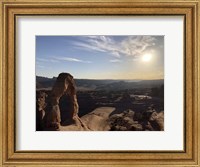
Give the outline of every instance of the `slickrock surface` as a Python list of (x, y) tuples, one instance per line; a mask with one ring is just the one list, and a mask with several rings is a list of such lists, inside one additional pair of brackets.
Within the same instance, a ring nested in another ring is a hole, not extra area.
[(110, 113), (111, 113), (116, 109), (112, 107), (102, 107), (95, 109), (95, 110), (88, 114), (82, 117), (81, 116), (82, 121), (86, 124), (89, 129), (95, 131), (106, 131), (110, 130), (109, 117)]

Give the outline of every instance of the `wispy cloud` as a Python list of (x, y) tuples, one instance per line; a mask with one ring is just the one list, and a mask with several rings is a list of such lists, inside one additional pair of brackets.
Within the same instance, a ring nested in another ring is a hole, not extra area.
[(54, 63), (59, 62), (59, 61), (52, 58), (53, 59), (46, 58), (48, 59), (40, 58), (36, 58), (36, 62), (50, 62)]
[(75, 58), (69, 57), (64, 57), (54, 56), (56, 57), (52, 57), (49, 59), (50, 58), (46, 59), (42, 58), (37, 58), (36, 61), (37, 65), (38, 63), (42, 63), (49, 62), (47, 63), (51, 62), (54, 63), (64, 61), (74, 62), (87, 63), (93, 63), (90, 61), (88, 61)]
[(118, 59), (113, 59), (109, 61), (112, 63), (120, 63), (122, 61)]
[(39, 62), (48, 62), (48, 60), (43, 58), (36, 58), (36, 61)]
[(74, 62), (87, 63), (93, 63), (91, 61), (87, 61), (75, 58), (67, 57), (55, 57), (56, 60), (65, 61)]
[(88, 50), (92, 50), (102, 52), (106, 52), (115, 57), (119, 58), (123, 56), (133, 56), (131, 57), (139, 56), (145, 52), (148, 48), (155, 45), (156, 38), (151, 36), (129, 36), (120, 41), (114, 40), (109, 36), (84, 36), (86, 37), (81, 37), (81, 41), (77, 42), (78, 41), (72, 43), (74, 46), (76, 48)]

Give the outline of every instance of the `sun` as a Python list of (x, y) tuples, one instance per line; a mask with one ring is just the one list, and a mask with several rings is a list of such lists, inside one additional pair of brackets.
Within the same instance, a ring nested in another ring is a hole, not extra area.
[(150, 54), (144, 54), (142, 57), (142, 61), (147, 62), (148, 62), (152, 59), (152, 55)]

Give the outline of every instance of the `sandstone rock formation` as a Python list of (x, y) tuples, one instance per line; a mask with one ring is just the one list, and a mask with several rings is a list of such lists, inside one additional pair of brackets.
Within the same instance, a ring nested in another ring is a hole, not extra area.
[(36, 130), (43, 130), (44, 126), (45, 110), (45, 108), (47, 104), (46, 105), (46, 100), (47, 94), (45, 92), (39, 91), (38, 93), (37, 91), (36, 98), (36, 120), (37, 118), (36, 122), (37, 122), (36, 126)]
[(133, 111), (129, 109), (124, 111), (119, 114), (115, 114), (110, 116), (109, 120), (110, 126), (110, 130), (115, 131), (163, 131), (164, 129), (164, 112), (160, 112), (158, 113), (154, 110), (152, 109), (145, 111), (142, 113), (136, 113)]
[[(114, 103), (110, 103), (113, 99), (110, 100), (110, 97), (103, 95), (101, 91), (98, 92), (101, 98), (99, 101), (102, 103), (96, 103), (94, 99), (92, 99), (93, 93), (89, 94), (91, 96), (84, 96), (85, 92), (82, 94), (78, 93), (80, 107), (86, 105), (84, 114), (80, 119), (78, 115), (79, 109), (76, 92), (76, 88), (73, 76), (68, 73), (60, 73), (52, 89), (53, 90), (37, 90), (36, 103), (36, 130), (43, 130), (47, 131), (51, 130), (70, 131), (164, 131), (164, 111), (156, 109), (152, 104), (145, 103), (145, 107), (140, 106), (141, 110), (137, 110), (137, 103), (135, 103), (131, 97), (128, 92), (123, 92), (122, 96), (116, 97)], [(83, 105), (83, 103), (87, 103)], [(105, 105), (101, 104), (105, 103)]]
[(152, 114), (149, 120), (149, 121), (155, 130), (162, 131), (164, 130), (164, 113), (162, 110), (160, 113), (154, 112)]
[(130, 110), (127, 110), (119, 114), (115, 114), (113, 115), (109, 118), (110, 128), (111, 131), (141, 131), (143, 130), (142, 125), (137, 122), (139, 121), (134, 120), (134, 118), (135, 112), (129, 109)]
[(60, 128), (61, 117), (60, 114), (59, 101), (62, 96), (66, 94), (70, 97), (70, 100), (73, 107), (71, 109), (68, 114), (69, 116), (67, 122), (71, 124), (75, 123), (77, 126), (81, 125), (79, 126), (85, 127), (85, 126), (82, 122), (78, 116), (78, 112), (79, 108), (77, 100), (76, 93), (75, 83), (73, 77), (73, 76), (68, 73), (60, 73), (52, 89), (50, 96), (50, 111), (48, 111), (47, 120), (46, 119), (47, 125), (47, 127), (55, 128), (55, 130), (59, 130)]

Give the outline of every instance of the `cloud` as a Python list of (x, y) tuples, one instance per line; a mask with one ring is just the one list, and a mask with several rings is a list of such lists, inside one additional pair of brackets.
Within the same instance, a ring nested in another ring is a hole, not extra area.
[(118, 59), (117, 59), (113, 59), (109, 61), (112, 63), (118, 63), (122, 61)]
[(83, 49), (91, 51), (92, 50), (102, 52), (106, 52), (111, 54), (116, 57), (120, 57), (120, 55), (117, 48), (117, 44), (116, 46), (114, 39), (113, 41), (110, 37), (104, 36), (85, 36), (81, 38), (83, 40), (80, 42), (72, 42), (73, 46), (79, 49)]
[(48, 59), (40, 58), (36, 58), (36, 61), (41, 62), (48, 62)]
[(74, 62), (87, 63), (93, 63), (90, 61), (80, 60), (80, 59), (68, 57), (55, 57), (56, 60), (65, 61)]
[(53, 57), (49, 58), (51, 59), (47, 58), (49, 59), (40, 58), (36, 58), (36, 64), (47, 62), (49, 63), (50, 62), (54, 63), (57, 62), (66, 61), (73, 62), (88, 63), (93, 63), (91, 61), (87, 61), (75, 58), (67, 57), (62, 57), (57, 56)]
[(55, 63), (56, 62), (60, 62), (58, 60), (52, 59), (46, 58), (48, 59), (40, 58), (36, 58), (36, 62), (51, 62)]
[(104, 52), (108, 53), (113, 56), (119, 58), (123, 56), (132, 57), (139, 56), (145, 52), (148, 48), (148, 47), (155, 46), (155, 44), (156, 38), (151, 36), (144, 36), (140, 35), (142, 36), (128, 36), (121, 40), (114, 40), (113, 37), (109, 36), (87, 36), (81, 37), (79, 42), (76, 41), (72, 42), (73, 46), (79, 49), (91, 50), (100, 52)]
[(36, 66), (40, 68), (45, 68), (45, 66), (39, 65)]
[(106, 51), (102, 49), (97, 47), (98, 46), (94, 46), (89, 44), (78, 42), (73, 42), (73, 43), (75, 47), (76, 48), (83, 49), (91, 51), (92, 50), (103, 52), (107, 52)]

